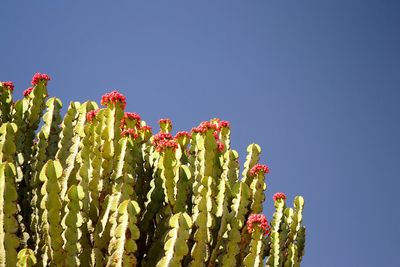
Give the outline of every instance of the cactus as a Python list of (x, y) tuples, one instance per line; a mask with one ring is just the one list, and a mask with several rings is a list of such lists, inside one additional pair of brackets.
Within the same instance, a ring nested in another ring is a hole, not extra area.
[(263, 212), (269, 167), (260, 163), (261, 148), (256, 144), (249, 144), (241, 178), (237, 152), (230, 147), (231, 126), (229, 122), (217, 119), (202, 122), (190, 132), (180, 131), (174, 137), (171, 119), (159, 120), (160, 132), (153, 135), (149, 126), (135, 113), (125, 112), (126, 98), (114, 90), (101, 98), (101, 109), (96, 102), (71, 102), (63, 118), (61, 114), (62, 100), (47, 95), (48, 75), (37, 73), (32, 80), (32, 87), (26, 90), (22, 99), (14, 103), (13, 82), (0, 82), (0, 266), (197, 266), (262, 266), (281, 267), (300, 266), (304, 255), (306, 229), (303, 223), (304, 198), (295, 196), (293, 208), (286, 206), (286, 194), (278, 193), (273, 196), (275, 211), (270, 225)]

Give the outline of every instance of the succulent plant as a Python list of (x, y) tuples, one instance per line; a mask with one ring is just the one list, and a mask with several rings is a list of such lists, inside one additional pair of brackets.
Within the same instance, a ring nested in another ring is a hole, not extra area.
[(25, 91), (22, 99), (13, 102), (13, 82), (0, 82), (0, 266), (257, 266), (300, 266), (305, 246), (305, 229), (302, 218), (304, 199), (300, 196), (295, 197), (293, 208), (286, 207), (286, 194), (278, 193), (273, 196), (275, 210), (270, 225), (263, 213), (268, 167), (259, 163), (261, 148), (256, 144), (249, 144), (241, 178), (237, 152), (230, 147), (230, 123), (217, 119), (203, 122), (189, 132), (181, 131), (172, 136), (172, 120), (161, 118), (159, 132), (152, 135), (152, 128), (135, 113), (125, 112), (126, 98), (116, 90), (104, 95), (101, 100), (102, 109), (96, 102), (71, 102), (63, 118), (61, 114), (62, 102), (56, 97), (49, 98), (47, 91), (48, 75), (37, 73), (32, 80), (32, 86)]

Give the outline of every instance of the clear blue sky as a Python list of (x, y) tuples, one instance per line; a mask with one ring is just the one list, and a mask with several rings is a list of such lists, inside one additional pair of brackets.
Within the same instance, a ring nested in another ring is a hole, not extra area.
[(176, 129), (189, 129), (200, 121), (218, 117), (231, 121), (233, 147), (237, 149), (243, 163), (245, 147), (252, 142), (259, 143), (263, 150), (262, 161), (270, 165), (271, 173), (267, 179), (268, 185), (266, 211), (269, 220), (272, 214), (271, 196), (277, 191), (285, 191), (291, 200), (298, 193), (306, 198), (305, 222), (308, 227), (307, 248), (303, 266), (319, 267), (356, 266), (396, 266), (400, 239), (398, 194), (400, 185), (400, 1), (339, 0), (289, 1), (256, 0), (202, 1), (2, 1), (0, 31), (0, 80), (14, 80), (18, 95), (28, 86), (32, 75), (37, 71), (51, 74), (52, 80), (49, 85), (50, 94), (60, 97), (66, 107), (71, 100), (83, 101), (90, 99), (99, 101), (102, 94), (116, 88), (127, 96), (127, 110), (137, 112), (154, 127), (158, 118), (171, 117)]

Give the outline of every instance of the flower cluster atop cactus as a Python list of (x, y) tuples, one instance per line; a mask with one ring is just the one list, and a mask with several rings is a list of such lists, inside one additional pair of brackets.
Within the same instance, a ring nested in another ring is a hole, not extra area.
[(261, 229), (264, 235), (266, 235), (269, 233), (270, 229), (270, 227), (266, 218), (265, 215), (261, 214), (251, 214), (248, 219), (247, 222), (247, 229), (249, 234), (253, 233), (254, 231), (254, 226), (255, 226)]
[(286, 206), (286, 195), (278, 192), (273, 196), (275, 211), (269, 224), (264, 209), (266, 179), (270, 168), (260, 163), (261, 148), (256, 144), (249, 144), (242, 169), (239, 164), (239, 154), (230, 146), (231, 124), (217, 118), (202, 122), (190, 131), (174, 131), (172, 120), (164, 118), (159, 120), (159, 131), (154, 130), (136, 113), (124, 111), (127, 105), (126, 97), (118, 91), (107, 93), (101, 99), (101, 108), (95, 101), (71, 102), (62, 117), (62, 102), (56, 97), (48, 97), (47, 87), (50, 76), (37, 72), (32, 79), (32, 87), (24, 91), (22, 99), (14, 100), (13, 82), (0, 82), (0, 266), (209, 266), (262, 266), (266, 259), (267, 267), (299, 266), (304, 255), (305, 231), (302, 220), (304, 200), (301, 196), (294, 197), (294, 208)]

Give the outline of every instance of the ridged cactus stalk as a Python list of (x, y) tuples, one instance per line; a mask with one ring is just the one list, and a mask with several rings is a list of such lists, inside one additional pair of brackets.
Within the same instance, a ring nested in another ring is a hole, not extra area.
[(261, 148), (256, 144), (249, 145), (243, 168), (240, 172), (238, 153), (230, 147), (230, 122), (214, 119), (203, 122), (189, 132), (180, 131), (173, 135), (172, 121), (161, 118), (159, 132), (152, 134), (152, 128), (135, 113), (125, 112), (126, 98), (116, 90), (104, 95), (101, 100), (102, 109), (96, 102), (71, 102), (63, 117), (61, 100), (48, 96), (47, 84), (50, 79), (49, 75), (37, 73), (32, 80), (32, 87), (26, 90), (20, 100), (13, 100), (13, 82), (0, 82), (0, 266), (172, 266), (208, 266), (262, 266), (281, 267), (300, 266), (305, 249), (305, 229), (302, 218), (304, 199), (300, 196), (295, 197), (293, 207), (286, 206), (286, 196), (282, 192), (273, 196), (275, 211), (269, 222), (263, 212), (269, 167), (259, 163)]

